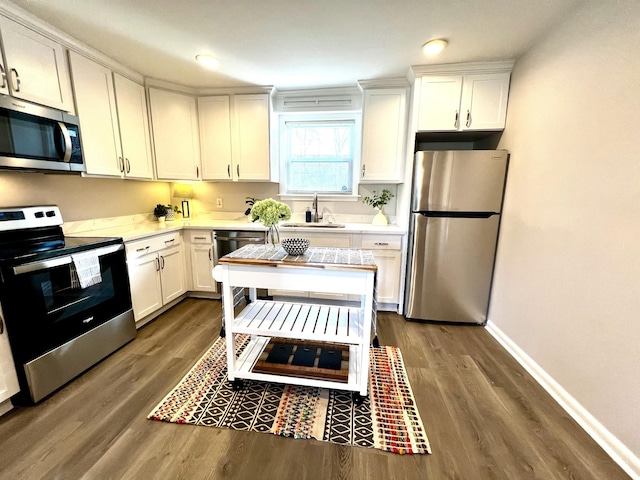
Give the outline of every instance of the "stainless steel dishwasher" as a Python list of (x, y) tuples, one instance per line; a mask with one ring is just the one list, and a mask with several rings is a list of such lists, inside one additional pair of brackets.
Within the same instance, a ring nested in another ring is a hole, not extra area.
[[(250, 244), (266, 244), (266, 231), (252, 230), (214, 230), (214, 265), (218, 265), (218, 259), (227, 254), (232, 252), (245, 245)], [(268, 291), (258, 289), (257, 294), (259, 298), (268, 298)], [(220, 284), (218, 284), (218, 291), (221, 291)]]

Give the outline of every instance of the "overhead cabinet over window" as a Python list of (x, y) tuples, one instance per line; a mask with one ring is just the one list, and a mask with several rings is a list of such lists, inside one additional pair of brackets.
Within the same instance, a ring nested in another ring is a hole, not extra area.
[(456, 66), (457, 71), (442, 71), (434, 74), (428, 73), (421, 76), (420, 80), (417, 130), (422, 131), (435, 131), (444, 132), (451, 131), (502, 130), (505, 126), (510, 78), (510, 63), (506, 67), (502, 61), (495, 72), (490, 72), (491, 64), (482, 64), (473, 67), (475, 71), (463, 72), (464, 65)]
[(0, 76), (2, 76), (2, 86), (0, 86), (0, 93), (7, 94), (29, 101), (70, 112), (74, 112), (69, 75), (63, 47), (50, 39), (23, 26), (5, 17), (0, 16), (0, 30), (2, 41), (4, 62), (0, 66)]
[(87, 170), (87, 174), (145, 179), (153, 179), (153, 172), (145, 95), (143, 87), (120, 75), (114, 74), (107, 68), (74, 52), (69, 52), (77, 110), (80, 121), (84, 153)]
[(202, 179), (207, 180), (258, 181), (271, 181), (270, 149), (269, 142), (269, 94), (237, 94), (233, 95), (210, 96), (198, 98), (198, 105), (200, 125), (200, 137), (202, 157)]
[(196, 180), (200, 178), (200, 158), (198, 128), (198, 119), (195, 96), (153, 88), (149, 88), (149, 96), (157, 176), (158, 180)]

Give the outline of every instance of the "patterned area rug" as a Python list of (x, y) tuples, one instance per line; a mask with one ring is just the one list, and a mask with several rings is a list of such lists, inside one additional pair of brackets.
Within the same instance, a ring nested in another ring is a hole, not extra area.
[[(421, 454), (432, 453), (406, 374), (400, 350), (395, 347), (385, 346), (371, 349), (369, 394), (359, 406), (353, 403), (350, 392), (330, 389), (245, 380), (242, 391), (234, 391), (227, 377), (225, 340), (220, 337), (172, 391), (148, 415), (149, 419), (175, 423), (184, 423), (269, 433), (296, 438), (309, 438), (341, 444), (375, 448), (399, 454)], [(243, 337), (238, 343), (238, 352), (248, 344), (249, 337)]]

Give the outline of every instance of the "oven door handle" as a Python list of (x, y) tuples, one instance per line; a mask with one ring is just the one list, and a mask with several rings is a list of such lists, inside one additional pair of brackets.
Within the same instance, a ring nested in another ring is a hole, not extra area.
[[(57, 257), (40, 261), (19, 265), (12, 268), (15, 275), (19, 275), (36, 271), (49, 269), (60, 266), (72, 263), (73, 259), (70, 255)], [(97, 256), (103, 256), (124, 249), (123, 244), (101, 247), (93, 250)]]

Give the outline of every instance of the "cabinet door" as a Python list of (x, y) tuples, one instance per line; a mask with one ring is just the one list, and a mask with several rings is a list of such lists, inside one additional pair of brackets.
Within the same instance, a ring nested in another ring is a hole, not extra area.
[(213, 260), (213, 247), (211, 243), (207, 244), (203, 243), (192, 243), (191, 248), (191, 259), (193, 286), (194, 291), (217, 292), (217, 282), (212, 278)]
[(165, 250), (159, 253), (162, 290), (163, 305), (169, 302), (186, 292), (186, 285), (184, 267), (183, 250), (181, 246)]
[(378, 303), (386, 303), (399, 304), (399, 292), (401, 264), (401, 253), (396, 251), (372, 250), (373, 254), (378, 270), (376, 278), (377, 288), (377, 297)]
[(202, 179), (207, 180), (233, 180), (232, 172), (231, 129), (230, 96), (224, 96), (202, 97), (198, 99), (198, 106), (202, 169)]
[(51, 40), (15, 22), (4, 17), (0, 17), (0, 27), (6, 63), (5, 68), (12, 94), (19, 98), (70, 112), (74, 111), (68, 70), (63, 47)]
[(461, 125), (463, 130), (502, 130), (505, 126), (510, 77), (510, 73), (470, 75), (464, 77), (464, 83), (461, 108)]
[(199, 173), (199, 153), (196, 102), (194, 97), (187, 95), (151, 88), (149, 92), (151, 116), (157, 175), (159, 180), (197, 180)]
[(152, 159), (150, 145), (150, 134), (146, 100), (144, 87), (114, 72), (115, 92), (122, 147), (122, 153), (124, 161), (124, 175), (129, 178), (152, 179), (153, 175)]
[(104, 67), (74, 52), (70, 52), (69, 56), (71, 65), (78, 116), (80, 120), (81, 136), (86, 166), (88, 174), (118, 176), (123, 173), (123, 167), (114, 91), (111, 71)]
[(421, 80), (418, 122), (418, 130), (425, 131), (454, 131), (458, 130), (460, 123), (460, 105), (463, 77), (461, 76), (423, 76)]
[(361, 182), (383, 182), (398, 183), (402, 181), (406, 136), (406, 89), (402, 88), (365, 90), (364, 94), (362, 155)]
[(157, 254), (148, 254), (127, 262), (131, 289), (133, 310), (135, 320), (137, 321), (162, 307), (162, 294), (160, 274), (160, 260)]
[(7, 333), (2, 313), (0, 310), (0, 396), (0, 404), (8, 399), (20, 390)]
[(250, 95), (233, 95), (233, 127), (232, 150), (234, 168), (232, 174), (236, 180), (270, 180), (269, 116), (269, 94), (252, 94)]

